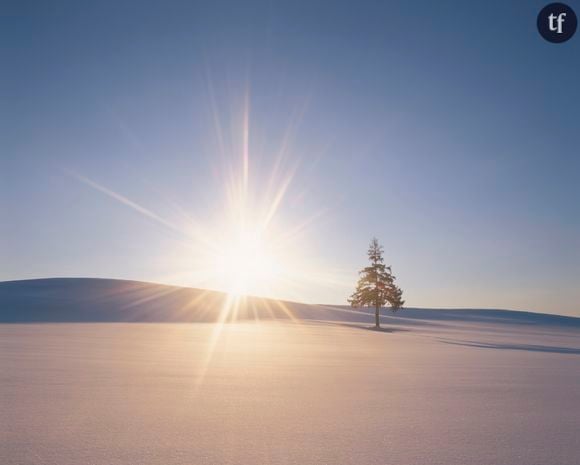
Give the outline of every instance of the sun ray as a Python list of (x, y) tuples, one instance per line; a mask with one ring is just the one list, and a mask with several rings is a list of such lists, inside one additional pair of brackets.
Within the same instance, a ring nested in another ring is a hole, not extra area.
[(300, 323), (300, 321), (295, 317), (293, 313), (284, 301), (274, 300), (274, 305), (278, 306), (287, 317), (294, 323)]
[(196, 390), (200, 388), (202, 385), (214, 355), (214, 351), (223, 331), (225, 325), (231, 312), (233, 307), (236, 303), (237, 299), (232, 295), (228, 294), (225, 299), (218, 315), (218, 319), (211, 332), (210, 339), (207, 344), (207, 350), (199, 372), (196, 377), (195, 386)]
[[(165, 216), (85, 176), (68, 171), (76, 179), (177, 234), (173, 238), (176, 245), (174, 254), (167, 258), (167, 263), (173, 263), (174, 273), (160, 275), (159, 281), (192, 285), (228, 293), (228, 300), (221, 307), (217, 321), (236, 321), (239, 317), (248, 318), (251, 312), (257, 320), (265, 309), (273, 316), (281, 312), (291, 319), (295, 318), (286, 306), (264, 301), (245, 299), (247, 295), (278, 298), (283, 297), (299, 300), (308, 283), (317, 286), (331, 286), (341, 281), (334, 271), (314, 262), (304, 246), (308, 231), (329, 210), (320, 209), (289, 225), (284, 215), (290, 199), (297, 198), (294, 185), (301, 159), (292, 152), (292, 139), (302, 120), (303, 112), (295, 112), (269, 165), (264, 164), (262, 159), (253, 157), (250, 136), (250, 93), (248, 87), (242, 94), (242, 106), (237, 128), (230, 133), (239, 135), (239, 139), (227, 140), (212, 79), (207, 73), (207, 84), (218, 157), (214, 172), (221, 187), (223, 204), (213, 209), (213, 216), (205, 217), (194, 214), (157, 191), (156, 197), (168, 204), (170, 216)], [(136, 296), (133, 307), (154, 300), (156, 296), (146, 295)], [(205, 306), (202, 298), (181, 309), (186, 312), (192, 306)]]
[(170, 229), (181, 233), (182, 231), (176, 226), (153, 212), (120, 194), (84, 176), (69, 170), (64, 170), (70, 175), (89, 186), (99, 191), (123, 204), (147, 217), (152, 219)]
[(223, 130), (219, 115), (213, 84), (208, 68), (206, 72), (206, 77), (208, 92), (213, 120), (215, 133), (218, 143), (219, 151), (222, 157), (225, 157), (226, 151), (224, 139), (223, 134)]
[(242, 170), (243, 188), (243, 200), (244, 206), (247, 201), (248, 190), (249, 176), (249, 116), (250, 111), (249, 104), (249, 94), (250, 93), (246, 92), (244, 101), (243, 124), (243, 166)]

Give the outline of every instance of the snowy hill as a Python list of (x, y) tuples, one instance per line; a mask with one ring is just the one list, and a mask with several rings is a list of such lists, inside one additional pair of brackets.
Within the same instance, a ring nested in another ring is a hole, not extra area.
[[(0, 282), (0, 322), (8, 323), (25, 322), (214, 322), (220, 320), (221, 311), (227, 303), (228, 296), (220, 292), (134, 281), (86, 278), (54, 278), (46, 279)], [(540, 325), (545, 326), (580, 327), (580, 319), (566, 316), (504, 310), (470, 309), (430, 309), (406, 308), (394, 315), (383, 309), (385, 323), (397, 325), (413, 325), (418, 326), (463, 323)], [(372, 323), (368, 309), (354, 310), (347, 306), (312, 305), (252, 297), (243, 300), (225, 319), (238, 321), (253, 320), (289, 319)]]
[[(193, 464), (375, 464), (515, 465), (519, 464), (574, 465), (580, 463), (577, 433), (580, 427), (580, 318), (500, 310), (453, 310), (409, 309), (383, 318), (384, 331), (368, 331), (375, 319), (369, 313), (344, 306), (310, 305), (252, 298), (235, 306), (223, 293), (139, 282), (101, 279), (48, 279), (0, 283), (0, 323), (0, 349), (0, 418), (0, 437), (5, 439), (0, 463), (41, 465), (116, 464), (188, 465)], [(207, 324), (225, 320), (232, 324)]]

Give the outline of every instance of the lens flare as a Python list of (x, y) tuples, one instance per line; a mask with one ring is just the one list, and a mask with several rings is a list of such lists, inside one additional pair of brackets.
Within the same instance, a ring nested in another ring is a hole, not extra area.
[(215, 258), (216, 266), (223, 278), (224, 284), (228, 293), (239, 296), (255, 293), (265, 284), (275, 282), (278, 278), (280, 267), (269, 245), (261, 233), (254, 228), (245, 227), (230, 243), (224, 245)]
[[(176, 250), (164, 254), (161, 260), (166, 273), (153, 279), (170, 284), (178, 284), (225, 292), (236, 298), (249, 295), (290, 300), (304, 300), (302, 296), (305, 290), (315, 288), (332, 288), (348, 286), (337, 269), (322, 266), (313, 259), (314, 254), (309, 254), (305, 239), (306, 231), (325, 213), (325, 209), (312, 210), (312, 204), (301, 210), (309, 213), (302, 218), (293, 214), (295, 222), (291, 222), (282, 214), (292, 193), (305, 204), (303, 191), (293, 193), (293, 181), (302, 160), (292, 150), (292, 134), (298, 125), (296, 121), (291, 123), (281, 138), (279, 149), (270, 154), (262, 154), (262, 159), (255, 158), (250, 149), (250, 104), (249, 93), (245, 93), (237, 127), (228, 138), (219, 114), (212, 85), (209, 90), (215, 138), (213, 160), (216, 185), (222, 193), (211, 200), (215, 202), (214, 215), (195, 218), (193, 212), (174, 202), (168, 202), (168, 210), (161, 212), (138, 202), (84, 175), (68, 170), (67, 173), (83, 183), (166, 228), (174, 241)], [(163, 197), (163, 193), (156, 193), (156, 198)]]
[[(167, 309), (183, 316), (195, 312), (215, 311), (216, 323), (209, 341), (205, 363), (198, 377), (197, 386), (201, 384), (210, 365), (216, 345), (225, 324), (236, 321), (242, 311), (246, 318), (253, 312), (258, 323), (259, 307), (273, 315), (282, 313), (287, 318), (298, 321), (283, 301), (266, 298), (303, 301), (303, 291), (315, 288), (350, 288), (350, 276), (335, 268), (327, 268), (315, 262), (306, 245), (305, 233), (326, 210), (312, 210), (311, 204), (301, 210), (309, 213), (303, 217), (293, 214), (294, 224), (282, 215), (301, 159), (291, 152), (291, 133), (297, 124), (290, 125), (283, 137), (279, 150), (268, 158), (271, 163), (271, 172), (257, 173), (259, 162), (254, 163), (250, 149), (250, 127), (249, 96), (245, 95), (240, 127), (236, 140), (230, 141), (224, 136), (223, 125), (220, 120), (210, 86), (216, 138), (214, 159), (222, 164), (213, 171), (220, 174), (216, 182), (222, 192), (221, 199), (215, 199), (214, 216), (194, 219), (194, 213), (174, 202), (169, 202), (167, 211), (162, 213), (140, 203), (84, 175), (68, 170), (68, 174), (90, 187), (162, 226), (168, 231), (175, 244), (175, 251), (161, 255), (171, 273), (154, 280), (171, 284), (180, 284), (206, 289), (194, 300), (179, 308)], [(304, 199), (304, 192), (300, 191), (293, 199)], [(134, 305), (139, 305), (144, 301), (136, 297)], [(179, 288), (172, 288), (169, 292), (179, 292)], [(221, 297), (211, 290), (222, 291)]]

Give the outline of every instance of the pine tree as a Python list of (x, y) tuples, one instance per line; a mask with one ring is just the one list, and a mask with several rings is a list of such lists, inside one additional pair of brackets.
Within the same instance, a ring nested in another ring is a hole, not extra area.
[(404, 305), (404, 300), (402, 300), (402, 291), (394, 284), (395, 278), (391, 271), (391, 267), (384, 264), (383, 253), (383, 248), (374, 237), (371, 241), (367, 254), (371, 265), (366, 267), (360, 271), (360, 277), (355, 291), (349, 299), (349, 303), (354, 307), (367, 306), (375, 308), (375, 324), (376, 328), (380, 328), (379, 314), (380, 308), (384, 306), (388, 303), (394, 313)]

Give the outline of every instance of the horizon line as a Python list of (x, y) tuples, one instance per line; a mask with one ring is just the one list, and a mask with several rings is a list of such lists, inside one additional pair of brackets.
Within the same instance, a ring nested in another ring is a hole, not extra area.
[[(122, 278), (79, 276), (53, 276), (51, 277), (41, 277), (0, 280), (0, 285), (11, 283), (38, 281), (63, 280), (90, 280), (113, 281), (154, 285), (218, 293), (228, 296), (228, 292), (218, 289), (204, 288), (193, 286), (166, 283), (153, 281)], [(471, 310), (476, 311), (498, 311), (524, 313), (539, 315), (559, 316), (562, 317), (580, 319), (580, 315), (576, 315), (557, 313), (549, 313), (538, 311), (508, 308), (468, 306), (448, 307), (429, 307), (405, 306), (400, 310), (440, 310), (459, 311), (463, 310), (467, 311)], [(315, 303), (296, 301), (256, 295), (243, 295), (242, 298), (259, 299), (304, 305), (338, 307), (351, 307), (346, 303)], [(389, 307), (381, 307), (381, 309), (389, 310)]]

